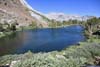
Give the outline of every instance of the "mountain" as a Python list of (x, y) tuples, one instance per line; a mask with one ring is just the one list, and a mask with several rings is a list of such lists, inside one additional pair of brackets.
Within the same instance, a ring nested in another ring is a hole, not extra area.
[(93, 18), (93, 16), (85, 16), (73, 15), (67, 15), (63, 13), (50, 13), (45, 15), (47, 16), (47, 17), (52, 20), (60, 21), (64, 21), (73, 20), (86, 21), (88, 19)]
[(56, 13), (44, 14), (32, 8), (26, 1), (27, 0), (0, 0), (0, 23), (6, 23), (4, 22), (8, 23), (12, 23), (16, 22), (20, 25), (18, 26), (28, 26), (33, 23), (36, 23), (38, 27), (42, 26), (43, 27), (48, 27), (49, 25), (49, 21), (50, 23), (52, 19), (56, 20), (57, 21), (67, 21), (71, 19), (72, 20), (80, 20), (80, 21), (84, 20), (84, 21), (88, 19), (92, 18), (92, 16), (86, 16), (72, 15), (67, 15), (63, 13)]
[(48, 23), (47, 22), (48, 18), (46, 17), (41, 13), (33, 9), (29, 6), (25, 0), (0, 0), (0, 23), (6, 23), (4, 22), (11, 23), (16, 22), (20, 25), (18, 26), (27, 26), (31, 24), (32, 22), (37, 23), (38, 26), (41, 25), (44, 27), (48, 27)]

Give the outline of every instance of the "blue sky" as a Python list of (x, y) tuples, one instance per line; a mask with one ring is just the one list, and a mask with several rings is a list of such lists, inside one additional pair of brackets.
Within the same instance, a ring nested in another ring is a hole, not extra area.
[(59, 12), (62, 13), (69, 14), (73, 15), (71, 14), (78, 15), (87, 15), (100, 16), (100, 0), (26, 0), (28, 3), (30, 5), (35, 9), (43, 13)]

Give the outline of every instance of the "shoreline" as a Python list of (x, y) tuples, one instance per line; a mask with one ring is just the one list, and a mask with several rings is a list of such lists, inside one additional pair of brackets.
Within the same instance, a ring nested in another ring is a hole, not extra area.
[[(28, 30), (37, 29), (51, 29), (49, 28), (53, 29), (66, 27), (77, 25), (80, 25), (78, 24), (72, 24), (70, 25), (60, 26), (56, 27), (52, 27), (40, 28), (34, 28), (29, 26), (21, 28), (18, 28), (15, 32)], [(13, 32), (14, 31), (10, 31), (8, 32), (0, 32), (0, 38), (2, 38), (12, 34)]]
[[(100, 48), (100, 39), (92, 38), (94, 39), (88, 39), (84, 42), (79, 42), (79, 45), (77, 45), (71, 46), (60, 51), (54, 51), (45, 53), (44, 51), (44, 53), (40, 52), (38, 53), (34, 53), (30, 51), (27, 52), (23, 54), (9, 54), (2, 56), (0, 56), (0, 65), (5, 65), (9, 64), (9, 67), (15, 60), (16, 62), (14, 65), (14, 67), (18, 66), (17, 67), (19, 66), (17, 65), (20, 65), (24, 67), (28, 67), (25, 65), (28, 64), (31, 65), (32, 62), (32, 67), (33, 66), (38, 66), (38, 62), (39, 63), (41, 63), (43, 65), (45, 61), (45, 66), (46, 65), (48, 65), (50, 63), (50, 64), (55, 65), (56, 63), (58, 67), (59, 65), (63, 64), (64, 65), (65, 63), (65, 67), (68, 67), (73, 64), (70, 63), (73, 63), (78, 67), (85, 65), (87, 64), (85, 63), (92, 65), (97, 65), (93, 62), (96, 61), (95, 58), (96, 56), (100, 56), (100, 52), (97, 51), (100, 51), (99, 46)], [(16, 32), (18, 31), (35, 29), (36, 28), (28, 27), (22, 27), (24, 28), (19, 28)], [(78, 25), (80, 24), (74, 24), (65, 26), (66, 27), (71, 26)], [(60, 28), (63, 26), (58, 26), (60, 27), (54, 27), (55, 30), (55, 28)], [(46, 29), (44, 28), (37, 28), (40, 29)], [(53, 27), (47, 27), (49, 28), (53, 28)], [(49, 63), (46, 63), (48, 61)], [(36, 63), (37, 63), (37, 64), (33, 64)], [(75, 66), (70, 66), (73, 67)], [(10, 33), (9, 35), (11, 35)], [(27, 63), (25, 64), (23, 63)], [(81, 63), (78, 63), (79, 62)], [(23, 64), (20, 64), (21, 63)]]
[[(34, 63), (34, 62), (36, 62), (38, 63), (41, 62), (41, 64), (44, 64), (44, 62), (46, 62), (47, 60), (51, 60), (52, 62), (48, 62), (52, 64), (55, 65), (55, 63), (59, 61), (60, 63), (59, 64), (65, 64), (65, 62), (68, 63), (68, 65), (70, 65), (70, 63), (72, 63), (72, 62), (76, 64), (76, 66), (79, 65), (81, 66), (84, 65), (86, 63), (90, 64), (91, 65), (95, 64), (93, 63), (94, 58), (92, 57), (91, 52), (92, 51), (92, 53), (95, 56), (96, 56), (95, 53), (97, 54), (100, 54), (99, 52), (96, 53), (94, 50), (94, 49), (97, 51), (100, 50), (99, 47), (100, 47), (99, 45), (100, 45), (100, 42), (99, 41), (100, 39), (98, 40), (97, 39), (94, 39), (92, 42), (88, 40), (88, 41), (85, 42), (80, 42), (80, 45), (78, 45), (76, 46), (76, 45), (75, 46), (71, 46), (61, 51), (52, 51), (52, 52), (42, 53), (41, 51), (40, 53), (33, 53), (31, 51), (29, 51), (23, 54), (5, 55), (5, 56), (2, 56), (0, 57), (0, 65), (6, 65), (6, 64), (9, 64), (10, 65), (10, 63), (12, 63), (13, 61), (20, 61), (15, 64), (14, 64), (15, 67), (16, 65), (22, 65), (22, 64), (19, 63), (24, 63), (27, 62), (26, 64), (30, 64), (31, 65), (31, 63), (30, 62)], [(35, 66), (39, 66), (37, 64), (34, 64), (33, 66), (35, 65)], [(81, 61), (80, 64), (78, 62)], [(64, 60), (65, 62), (62, 62)], [(30, 62), (27, 62), (27, 61), (30, 61)], [(69, 67), (66, 65), (66, 67)], [(26, 66), (23, 66), (23, 67), (26, 67)], [(85, 49), (86, 51), (83, 50)], [(92, 46), (93, 48), (91, 48)], [(90, 50), (89, 48), (91, 48)], [(80, 52), (78, 52), (80, 50)], [(80, 53), (82, 54), (80, 55)], [(53, 64), (52, 62), (54, 62)], [(25, 64), (23, 64), (23, 65), (25, 65)], [(73, 65), (72, 67), (74, 67)], [(47, 60), (44, 59), (47, 59)], [(34, 61), (34, 62), (31, 61)], [(48, 63), (45, 63), (48, 64)], [(69, 63), (69, 62), (71, 62)], [(79, 58), (80, 57), (80, 58)], [(21, 58), (21, 59), (20, 59)], [(92, 61), (91, 60), (92, 60)], [(38, 61), (38, 62), (37, 62)], [(68, 61), (68, 62), (67, 61)]]

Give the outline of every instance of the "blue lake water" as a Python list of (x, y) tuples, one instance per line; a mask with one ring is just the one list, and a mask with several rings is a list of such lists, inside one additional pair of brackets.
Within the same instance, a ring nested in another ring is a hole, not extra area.
[(15, 53), (19, 54), (24, 53), (30, 50), (31, 51), (35, 53), (40, 52), (46, 52), (55, 51), (59, 51), (68, 47), (69, 46), (74, 45), (81, 41), (84, 41), (85, 38), (83, 34), (84, 29), (80, 26), (78, 25), (74, 25), (76, 26), (72, 26), (61, 28), (53, 28), (49, 29), (51, 28), (43, 29), (38, 29), (23, 31), (17, 32), (11, 35), (4, 38), (1, 38), (0, 41), (0, 55), (13, 54), (17, 54)]

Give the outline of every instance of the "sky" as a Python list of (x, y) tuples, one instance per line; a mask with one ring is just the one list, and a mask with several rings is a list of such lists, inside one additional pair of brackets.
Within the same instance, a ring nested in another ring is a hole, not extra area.
[(58, 13), (64, 13), (70, 15), (74, 15), (72, 14), (76, 15), (80, 15), (84, 16), (84, 15), (99, 16), (100, 18), (100, 0), (26, 0), (28, 4), (34, 8), (34, 9), (46, 14), (55, 12)]

